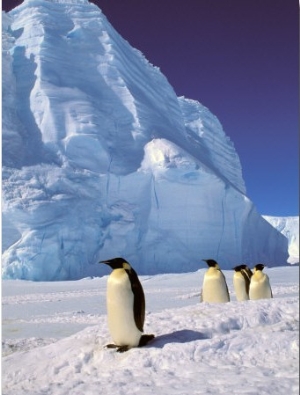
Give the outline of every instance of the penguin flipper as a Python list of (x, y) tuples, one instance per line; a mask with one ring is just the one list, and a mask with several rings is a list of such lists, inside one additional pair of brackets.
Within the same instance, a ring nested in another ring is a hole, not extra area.
[(242, 276), (244, 277), (246, 290), (247, 295), (249, 295), (250, 281), (250, 279), (246, 271), (242, 269), (241, 272)]
[(118, 346), (114, 344), (108, 344), (104, 347), (109, 348), (118, 348)]
[(230, 300), (230, 296), (228, 286), (226, 280), (226, 278), (223, 272), (219, 269), (223, 277), (225, 283), (227, 296), (228, 300), (229, 302)]
[(145, 298), (142, 286), (135, 271), (131, 267), (131, 271), (127, 270), (126, 271), (129, 277), (130, 278), (132, 291), (134, 295), (134, 315), (135, 323), (138, 329), (143, 333), (143, 329), (145, 317)]

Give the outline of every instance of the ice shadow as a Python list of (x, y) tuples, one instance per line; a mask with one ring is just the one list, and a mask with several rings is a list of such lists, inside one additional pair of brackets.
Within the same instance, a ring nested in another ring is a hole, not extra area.
[(192, 330), (184, 329), (185, 330), (180, 330), (170, 333), (162, 335), (156, 337), (149, 343), (149, 347), (162, 348), (167, 344), (170, 343), (187, 343), (192, 342), (198, 340), (209, 339), (208, 335), (203, 333)]

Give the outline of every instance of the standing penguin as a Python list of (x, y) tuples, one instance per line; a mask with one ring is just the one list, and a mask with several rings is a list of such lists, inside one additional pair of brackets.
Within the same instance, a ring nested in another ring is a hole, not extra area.
[(253, 275), (251, 278), (249, 292), (250, 299), (253, 300), (271, 298), (273, 298), (272, 292), (268, 275), (262, 272), (265, 266), (262, 264), (258, 264), (254, 267), (253, 271)]
[(247, 265), (243, 264), (241, 266), (240, 264), (241, 270), (241, 271), (245, 273), (249, 279), (250, 281), (251, 279), (251, 278), (253, 274), (253, 273), (249, 267)]
[(128, 350), (133, 347), (141, 347), (145, 345), (154, 338), (154, 335), (144, 335), (143, 330), (145, 315), (145, 299), (142, 286), (135, 271), (125, 259), (120, 257), (100, 262), (110, 266), (113, 270), (108, 279), (107, 288), (107, 301), (108, 323), (110, 333), (113, 340), (114, 344), (110, 344), (106, 347), (113, 348), (117, 348), (117, 352), (123, 352)]
[(239, 265), (234, 268), (235, 271), (233, 277), (233, 285), (235, 290), (236, 296), (237, 301), (242, 301), (249, 300), (249, 293), (250, 281), (252, 274), (251, 270), (249, 269), (247, 265)]
[(207, 259), (209, 260), (204, 260), (209, 267), (207, 271), (204, 276), (203, 282), (202, 293), (202, 302), (218, 303), (222, 303), (229, 302), (230, 298), (228, 289), (225, 277), (220, 268), (217, 262), (211, 259)]

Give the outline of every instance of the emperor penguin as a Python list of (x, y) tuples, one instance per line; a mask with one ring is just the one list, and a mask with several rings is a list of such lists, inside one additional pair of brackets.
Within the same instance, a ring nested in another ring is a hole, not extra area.
[(108, 324), (110, 334), (114, 344), (110, 344), (106, 347), (112, 348), (116, 348), (118, 352), (124, 352), (133, 347), (141, 347), (145, 345), (154, 338), (154, 335), (144, 335), (143, 330), (145, 315), (145, 298), (142, 286), (135, 271), (125, 259), (120, 257), (99, 262), (109, 265), (113, 270), (108, 278), (107, 287), (107, 302)]
[(265, 266), (262, 264), (258, 264), (254, 267), (253, 271), (253, 275), (251, 278), (249, 290), (249, 294), (250, 300), (273, 298), (273, 296), (270, 284), (269, 278), (267, 274), (263, 273), (263, 270)]
[(250, 280), (252, 275), (252, 271), (248, 268), (248, 266), (243, 264), (235, 267), (234, 268), (235, 271), (233, 277), (233, 284), (235, 291), (237, 301), (242, 301), (249, 300), (249, 294)]
[(204, 260), (207, 264), (209, 268), (208, 269), (204, 276), (203, 282), (202, 293), (202, 302), (218, 303), (222, 303), (229, 302), (230, 298), (228, 289), (225, 277), (218, 264), (215, 260), (210, 259)]
[(253, 273), (249, 267), (247, 265), (243, 264), (241, 266), (240, 264), (241, 270), (241, 271), (245, 273), (250, 280), (251, 278), (253, 274)]

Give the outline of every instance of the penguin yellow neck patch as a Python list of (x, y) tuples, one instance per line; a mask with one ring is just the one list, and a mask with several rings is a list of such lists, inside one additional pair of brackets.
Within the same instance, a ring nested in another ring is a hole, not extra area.
[(129, 263), (125, 262), (123, 264), (123, 269), (127, 270), (131, 270), (131, 267)]

